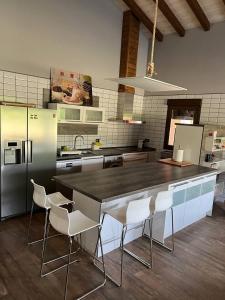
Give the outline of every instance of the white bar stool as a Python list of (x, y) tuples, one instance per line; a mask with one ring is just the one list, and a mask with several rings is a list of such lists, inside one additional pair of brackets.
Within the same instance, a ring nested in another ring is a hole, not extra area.
[(128, 254), (147, 267), (150, 268), (152, 267), (152, 241), (150, 236), (150, 251), (149, 255), (150, 257), (150, 261), (147, 261), (140, 257), (135, 254), (124, 247), (124, 242), (127, 231), (127, 226), (136, 224), (141, 223), (148, 221), (149, 225), (150, 233), (152, 228), (151, 223), (153, 219), (149, 218), (150, 214), (150, 205), (151, 197), (130, 201), (127, 206), (121, 208), (115, 209), (110, 210), (106, 212), (104, 212), (102, 220), (102, 227), (103, 225), (106, 214), (110, 216), (119, 222), (122, 226), (122, 231), (120, 245), (121, 252), (120, 275), (120, 281), (118, 282), (114, 280), (109, 274), (105, 275), (118, 286), (121, 287), (123, 278), (123, 254), (124, 252)]
[[(46, 233), (46, 237), (44, 240), (44, 246), (42, 266), (43, 268), (45, 257), (45, 253), (48, 234), (49, 228), (50, 225), (58, 232), (69, 237), (69, 249), (67, 266), (66, 281), (64, 295), (64, 299), (66, 299), (67, 295), (68, 280), (69, 274), (69, 265), (76, 261), (71, 262), (72, 246), (72, 239), (80, 234), (90, 230), (94, 228), (98, 228), (98, 236), (97, 243), (100, 242), (101, 253), (102, 261), (101, 261), (103, 268), (104, 278), (103, 282), (94, 288), (77, 299), (82, 299), (105, 285), (106, 281), (105, 267), (104, 263), (102, 243), (100, 232), (101, 230), (101, 224), (98, 223), (90, 219), (78, 210), (69, 213), (67, 209), (57, 206), (52, 203), (49, 218), (50, 223), (49, 222), (48, 227)], [(97, 257), (96, 259), (99, 261)]]
[[(51, 207), (51, 203), (53, 203), (58, 206), (66, 205), (70, 204), (74, 205), (74, 202), (66, 198), (59, 192), (54, 193), (46, 195), (46, 192), (44, 187), (39, 185), (35, 183), (33, 179), (31, 179), (31, 183), (32, 183), (34, 188), (32, 205), (30, 215), (30, 219), (28, 229), (28, 234), (27, 238), (28, 242), (28, 245), (34, 244), (39, 242), (43, 242), (46, 234), (47, 227), (48, 223), (49, 211)], [(45, 209), (45, 216), (44, 231), (43, 238), (38, 240), (32, 241), (30, 241), (30, 232), (32, 220), (33, 215), (34, 205), (38, 205), (37, 206)], [(56, 236), (59, 234), (48, 237), (51, 238)], [(42, 256), (43, 254), (43, 249), (44, 243), (43, 243), (42, 250)], [(62, 258), (61, 256), (57, 259)], [(41, 276), (42, 274), (42, 269), (41, 271)]]
[[(158, 212), (162, 212), (166, 211), (170, 209), (171, 211), (171, 232), (172, 248), (170, 248), (163, 243), (145, 234), (144, 235), (145, 223), (144, 225), (143, 232), (143, 236), (150, 238), (155, 243), (166, 250), (173, 252), (174, 250), (174, 225), (173, 206), (173, 192), (171, 191), (162, 191), (158, 193), (156, 198), (155, 201), (155, 208), (152, 216), (153, 222), (152, 221), (151, 226), (153, 225), (154, 221), (154, 217)], [(151, 231), (152, 233), (152, 229), (151, 227)]]

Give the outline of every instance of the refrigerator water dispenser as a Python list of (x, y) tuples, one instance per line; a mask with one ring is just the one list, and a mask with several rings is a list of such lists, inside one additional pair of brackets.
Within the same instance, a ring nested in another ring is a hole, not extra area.
[(22, 143), (19, 141), (7, 141), (5, 142), (4, 155), (4, 163), (5, 165), (20, 164), (22, 163)]

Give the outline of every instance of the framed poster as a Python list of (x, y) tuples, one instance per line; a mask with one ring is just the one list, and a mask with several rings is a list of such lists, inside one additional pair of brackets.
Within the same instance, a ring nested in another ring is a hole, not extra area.
[(92, 78), (88, 75), (84, 75), (80, 73), (76, 72), (72, 72), (59, 69), (51, 68), (51, 102), (67, 104), (76, 105), (92, 106), (93, 102), (92, 93)]

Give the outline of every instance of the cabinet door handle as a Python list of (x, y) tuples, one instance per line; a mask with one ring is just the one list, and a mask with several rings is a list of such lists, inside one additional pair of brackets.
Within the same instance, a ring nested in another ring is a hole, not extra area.
[(66, 169), (68, 167), (72, 167), (74, 165), (71, 163), (66, 163)]

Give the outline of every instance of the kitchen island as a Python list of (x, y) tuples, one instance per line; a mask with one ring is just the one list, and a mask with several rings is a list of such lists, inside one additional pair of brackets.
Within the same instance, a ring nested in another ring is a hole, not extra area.
[[(164, 190), (173, 190), (174, 212), (174, 227), (175, 233), (202, 218), (212, 213), (212, 209), (214, 196), (214, 189), (216, 182), (216, 171), (213, 169), (195, 165), (182, 168), (163, 164), (156, 162), (154, 163), (143, 163), (132, 166), (115, 168), (79, 173), (55, 176), (54, 179), (59, 183), (73, 190), (73, 197), (75, 201), (76, 208), (80, 210), (93, 220), (100, 221), (103, 212), (109, 209), (125, 206), (129, 201), (147, 196), (152, 196), (151, 206), (154, 206), (154, 200), (158, 192)], [(111, 251), (119, 246), (121, 230), (120, 225), (110, 217), (106, 217), (102, 231), (103, 246), (105, 253)], [(159, 213), (156, 217), (153, 224), (153, 237), (160, 242), (164, 243), (165, 238), (171, 235), (171, 216), (169, 211), (167, 212)], [(142, 230), (142, 224), (133, 225), (128, 228), (125, 244), (141, 236)], [(97, 233), (90, 232), (83, 236), (83, 246), (89, 251), (93, 251), (97, 237)]]

